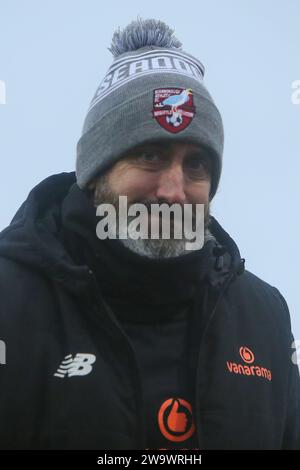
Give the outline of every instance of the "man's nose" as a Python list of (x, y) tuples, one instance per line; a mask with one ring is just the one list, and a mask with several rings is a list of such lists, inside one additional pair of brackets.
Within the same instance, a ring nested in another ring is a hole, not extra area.
[(186, 203), (186, 197), (184, 187), (184, 176), (181, 165), (178, 163), (167, 168), (160, 173), (156, 194), (157, 199), (163, 199), (170, 204), (177, 203), (183, 204)]

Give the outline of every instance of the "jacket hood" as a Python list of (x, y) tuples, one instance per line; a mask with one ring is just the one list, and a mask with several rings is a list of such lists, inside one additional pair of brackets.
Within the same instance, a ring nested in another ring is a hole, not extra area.
[[(69, 232), (73, 230), (74, 219), (77, 224), (82, 222), (83, 227), (87, 220), (97, 222), (95, 211), (84, 191), (80, 190), (76, 183), (75, 172), (52, 175), (42, 181), (30, 191), (28, 196), (14, 216), (9, 226), (0, 233), (0, 256), (16, 261), (39, 271), (56, 281), (63, 283), (67, 289), (79, 294), (85, 286), (90, 273), (90, 267), (74, 259), (67, 245), (62, 241), (66, 222), (68, 223)], [(210, 265), (206, 275), (207, 282), (213, 286), (220, 287), (229, 276), (233, 279), (244, 271), (244, 260), (240, 256), (239, 250), (235, 242), (221, 226), (212, 215), (209, 228), (213, 237), (207, 244), (210, 251)], [(181, 263), (186, 266), (198, 256), (200, 261), (202, 249), (179, 257), (160, 260), (143, 260), (150, 269), (159, 263), (160, 269), (165, 270), (171, 277), (176, 265), (180, 267)], [(129, 256), (130, 265), (141, 262), (141, 256), (129, 251), (117, 240), (97, 240), (98, 246), (104, 246), (103, 242), (117, 246), (120, 255)], [(71, 209), (67, 209), (69, 200), (73, 201)]]

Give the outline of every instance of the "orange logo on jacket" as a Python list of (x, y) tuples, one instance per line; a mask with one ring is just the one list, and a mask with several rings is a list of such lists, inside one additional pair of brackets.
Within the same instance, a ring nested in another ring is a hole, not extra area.
[(252, 351), (248, 348), (244, 346), (242, 346), (241, 348), (240, 346), (239, 352), (241, 357), (244, 361), (245, 362), (250, 364), (254, 362), (255, 357)]
[[(173, 397), (164, 401), (160, 407), (157, 415), (159, 428), (163, 436), (170, 441), (176, 443), (180, 443), (190, 438), (195, 431), (195, 426), (193, 418), (192, 406), (189, 402), (181, 398)], [(147, 448), (144, 450), (175, 450), (176, 448), (164, 448), (152, 449)], [(182, 450), (201, 450), (198, 448), (187, 448), (179, 448)]]
[(250, 376), (255, 376), (264, 378), (270, 381), (272, 380), (272, 374), (270, 370), (260, 365), (253, 364), (255, 360), (254, 354), (249, 348), (245, 346), (241, 346), (239, 349), (239, 353), (241, 358), (247, 365), (228, 361), (226, 362), (228, 371), (231, 373)]
[(183, 399), (177, 398), (169, 398), (161, 406), (158, 415), (158, 422), (161, 433), (169, 440), (175, 442), (181, 442), (186, 440), (194, 433), (195, 429), (192, 414), (192, 408), (189, 402)]

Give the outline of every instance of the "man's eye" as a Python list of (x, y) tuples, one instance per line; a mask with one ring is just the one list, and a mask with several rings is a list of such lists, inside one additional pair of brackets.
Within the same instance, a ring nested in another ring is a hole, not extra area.
[(194, 157), (190, 157), (187, 162), (188, 167), (194, 170), (206, 169), (206, 165), (203, 159), (203, 158), (195, 156)]
[(211, 176), (211, 167), (210, 163), (207, 159), (202, 156), (198, 156), (194, 155), (196, 156), (192, 156), (187, 160), (186, 165), (187, 171), (189, 172), (191, 177), (196, 178), (207, 178)]

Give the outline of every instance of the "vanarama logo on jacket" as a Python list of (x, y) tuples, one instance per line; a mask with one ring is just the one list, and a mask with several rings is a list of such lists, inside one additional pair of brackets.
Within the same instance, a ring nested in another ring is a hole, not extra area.
[(267, 369), (267, 368), (255, 363), (255, 357), (253, 353), (249, 348), (245, 346), (241, 346), (239, 349), (239, 353), (241, 358), (244, 363), (240, 363), (228, 361), (226, 361), (227, 369), (231, 373), (249, 376), (254, 376), (261, 377), (270, 381), (272, 380), (272, 374), (271, 370)]

